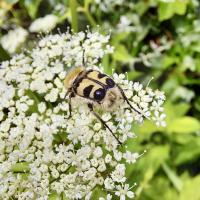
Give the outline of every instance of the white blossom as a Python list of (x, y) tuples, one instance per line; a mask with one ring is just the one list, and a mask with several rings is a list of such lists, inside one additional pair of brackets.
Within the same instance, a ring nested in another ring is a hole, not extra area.
[(120, 197), (120, 200), (125, 200), (126, 198), (126, 196), (130, 198), (131, 199), (135, 198), (134, 197), (134, 193), (131, 191), (129, 191), (129, 184), (124, 184), (126, 185), (121, 184), (123, 185), (118, 185), (116, 186), (117, 192), (116, 190), (115, 194)]
[(30, 32), (46, 32), (51, 30), (55, 27), (58, 22), (58, 17), (52, 14), (48, 14), (50, 15), (47, 15), (41, 18), (38, 18), (34, 21), (32, 23), (29, 28)]
[(99, 6), (100, 10), (105, 11), (103, 12), (108, 12), (113, 10), (115, 7), (115, 6), (120, 5), (118, 6), (123, 5), (123, 3), (126, 3), (125, 0), (102, 0), (104, 1), (99, 0), (95, 0), (95, 3)]
[(28, 36), (28, 32), (24, 29), (22, 27), (18, 27), (13, 30), (10, 30), (6, 35), (2, 36), (1, 40), (0, 41), (0, 42), (4, 49), (10, 53), (10, 54), (14, 54), (21, 46), (26, 40), (27, 36)]
[(139, 157), (139, 154), (137, 153), (131, 153), (130, 151), (126, 151), (123, 155), (123, 157), (126, 161), (126, 162), (130, 164), (131, 163), (135, 163), (137, 158)]
[[(81, 66), (83, 59), (83, 48), (87, 68), (101, 70), (97, 61), (106, 54), (114, 50), (109, 44), (110, 35), (104, 36), (97, 32), (86, 31), (72, 34), (68, 32), (64, 34), (48, 35), (40, 40), (37, 45), (28, 55), (22, 54), (14, 56), (11, 60), (3, 62), (0, 67), (0, 156), (0, 199), (32, 199), (47, 200), (50, 194), (55, 192), (59, 195), (64, 195), (70, 199), (89, 199), (92, 194), (94, 188), (99, 185), (110, 192), (105, 199), (116, 199), (117, 195), (122, 199), (126, 196), (133, 199), (134, 195), (126, 183), (126, 164), (132, 164), (137, 160), (138, 154), (123, 150), (113, 136), (89, 110), (84, 101), (80, 105), (76, 105), (78, 100), (73, 98), (72, 107), (72, 117), (69, 119), (69, 100), (63, 83), (68, 70), (72, 67)], [(132, 110), (126, 102), (122, 102), (118, 108), (112, 112), (99, 111), (99, 114), (123, 144), (135, 135), (131, 131), (133, 121), (142, 123), (146, 119), (154, 121), (158, 125), (164, 125), (163, 105), (165, 97), (162, 92), (154, 91), (148, 87), (146, 88), (141, 84), (126, 80), (123, 74), (113, 74), (113, 80), (121, 86), (135, 110)]]

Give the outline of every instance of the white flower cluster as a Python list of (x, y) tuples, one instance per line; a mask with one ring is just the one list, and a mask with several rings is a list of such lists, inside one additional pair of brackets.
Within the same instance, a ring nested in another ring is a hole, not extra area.
[[(101, 10), (104, 12), (106, 12), (106, 13), (111, 11), (115, 11), (115, 7), (118, 6), (122, 6), (126, 4), (127, 7), (128, 5), (130, 3), (125, 0), (95, 0), (95, 2), (94, 2), (99, 8)], [(93, 9), (95, 9), (94, 7)]]
[(32, 23), (29, 28), (30, 32), (46, 32), (52, 30), (57, 25), (58, 21), (59, 20), (57, 16), (52, 14), (48, 14), (50, 15), (47, 15), (41, 18), (38, 18), (34, 21)]
[[(97, 186), (101, 186), (109, 194), (104, 198), (111, 199), (119, 198), (123, 200), (127, 197), (132, 199), (134, 195), (126, 181), (126, 164), (135, 163), (140, 154), (128, 151), (115, 140), (112, 135), (87, 108), (84, 104), (72, 109), (72, 117), (68, 120), (69, 112), (68, 100), (63, 83), (68, 68), (82, 65), (83, 50), (88, 67), (97, 67), (97, 61), (107, 53), (111, 53), (113, 49), (109, 44), (109, 36), (104, 36), (96, 32), (67, 33), (47, 36), (40, 40), (37, 47), (31, 51), (15, 56), (9, 61), (3, 62), (0, 67), (0, 150), (0, 199), (7, 200), (12, 199), (25, 200), (29, 199), (46, 200), (53, 194), (71, 199), (91, 199), (93, 189)], [(152, 119), (158, 124), (164, 125), (162, 104), (165, 98), (163, 92), (153, 91), (149, 88), (144, 88), (141, 84), (132, 82), (125, 79), (124, 75), (113, 74), (113, 78), (124, 90), (133, 107), (143, 114), (134, 113), (125, 102), (113, 113), (105, 112), (99, 113), (103, 119), (121, 141), (125, 143), (127, 139), (134, 136), (130, 129), (134, 120), (142, 122), (144, 118)]]
[(144, 31), (140, 23), (140, 20), (138, 16), (133, 14), (129, 15), (121, 15), (118, 23), (116, 27), (116, 31), (120, 33), (121, 32), (129, 32), (142, 33), (140, 32)]
[(0, 41), (2, 46), (3, 46), (3, 48), (11, 54), (14, 54), (24, 42), (25, 42), (28, 35), (28, 32), (24, 29), (21, 27), (17, 27), (16, 29), (12, 30), (9, 31), (8, 34), (4, 35), (1, 39)]

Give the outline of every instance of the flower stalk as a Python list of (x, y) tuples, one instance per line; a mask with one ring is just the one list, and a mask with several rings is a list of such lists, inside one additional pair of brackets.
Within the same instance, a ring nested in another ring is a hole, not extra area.
[(78, 4), (76, 0), (71, 0), (69, 1), (70, 5), (71, 17), (72, 23), (71, 21), (73, 31), (76, 32), (78, 31), (78, 15), (77, 10)]

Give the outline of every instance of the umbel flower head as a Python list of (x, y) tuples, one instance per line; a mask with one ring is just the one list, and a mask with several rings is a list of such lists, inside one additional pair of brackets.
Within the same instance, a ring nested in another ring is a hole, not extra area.
[[(92, 114), (84, 103), (73, 107), (72, 117), (68, 120), (69, 112), (68, 97), (66, 97), (66, 90), (63, 83), (67, 72), (69, 68), (82, 65), (83, 55), (83, 48), (87, 67), (101, 70), (98, 64), (98, 60), (108, 53), (112, 53), (113, 49), (108, 43), (110, 35), (105, 36), (98, 33), (88, 31), (75, 34), (68, 32), (64, 34), (48, 35), (40, 40), (37, 47), (28, 52), (15, 56), (9, 61), (3, 62), (0, 67), (0, 150), (0, 199), (16, 199), (23, 200), (28, 199), (47, 200), (52, 194), (70, 199), (92, 199), (92, 190), (99, 185), (108, 194), (100, 199), (118, 199), (133, 198), (135, 194), (131, 191), (131, 187), (126, 182), (126, 164), (133, 164), (139, 156), (138, 153), (127, 151), (125, 147), (121, 147), (110, 132), (104, 128), (98, 119)], [(121, 86), (132, 105), (139, 110), (142, 115), (132, 111), (125, 101), (113, 112), (98, 111), (101, 117), (123, 143), (135, 135), (130, 131), (133, 122), (143, 122), (144, 117), (154, 121), (158, 125), (165, 125), (162, 105), (165, 98), (164, 94), (158, 90), (154, 91), (148, 87), (144, 88), (140, 83), (126, 80), (124, 75), (113, 74), (113, 80)]]
[(28, 32), (24, 29), (21, 27), (17, 27), (14, 29), (9, 31), (8, 34), (5, 35), (1, 37), (0, 42), (3, 47), (7, 51), (11, 54), (12, 54), (16, 53), (19, 48), (24, 44), (28, 36)]

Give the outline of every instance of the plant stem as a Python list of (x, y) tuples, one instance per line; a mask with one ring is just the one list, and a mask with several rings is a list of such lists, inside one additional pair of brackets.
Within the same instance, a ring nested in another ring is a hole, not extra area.
[(77, 1), (75, 0), (70, 0), (70, 6), (71, 16), (72, 24), (72, 28), (74, 31), (75, 32), (79, 31), (78, 30), (78, 22), (77, 7)]
[(94, 19), (90, 13), (89, 8), (89, 4), (86, 0), (85, 3), (83, 11), (84, 11), (87, 18), (90, 23), (91, 26), (95, 27), (96, 25), (96, 23)]
[(88, 11), (85, 11), (86, 17), (87, 15), (88, 20), (93, 27), (97, 26), (96, 25), (96, 23), (93, 18)]

